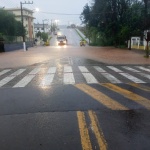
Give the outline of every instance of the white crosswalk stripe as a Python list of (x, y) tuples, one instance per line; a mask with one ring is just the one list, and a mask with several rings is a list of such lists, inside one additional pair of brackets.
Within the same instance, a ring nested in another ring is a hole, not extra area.
[(122, 66), (122, 68), (123, 68), (130, 71), (135, 72), (141, 72), (137, 70), (127, 66)]
[(10, 71), (11, 71), (11, 69), (8, 69), (4, 70), (0, 72), (0, 76), (1, 76)]
[(64, 73), (64, 82), (63, 80), (64, 84), (75, 84), (75, 81), (73, 73)]
[(16, 71), (10, 75), (6, 77), (0, 81), (0, 87), (4, 86), (6, 84), (12, 80), (19, 75), (23, 73), (26, 69), (20, 69)]
[(148, 74), (143, 73), (139, 73), (140, 75), (146, 78), (150, 79), (150, 75)]
[[(41, 68), (39, 66), (35, 68), (28, 73), (26, 72), (29, 70), (23, 69), (19, 69), (8, 75), (6, 74), (10, 71), (12, 71), (12, 69), (5, 69), (0, 72), (0, 76), (5, 75), (5, 78), (1, 77), (0, 82), (0, 87), (2, 87), (6, 85), (9, 86), (9, 82), (12, 81), (10, 84), (13, 85), (14, 88), (19, 87), (25, 87), (30, 84), (31, 86), (34, 82), (33, 81), (34, 78), (38, 77), (38, 82), (40, 82), (40, 86), (49, 86), (53, 84), (74, 84), (82, 82), (83, 83), (84, 82), (88, 84), (109, 83), (125, 83), (129, 82), (140, 83), (150, 83), (150, 75), (143, 72), (142, 70), (147, 71), (149, 71), (148, 67), (146, 68), (142, 66), (119, 66), (120, 67), (124, 68), (124, 71), (120, 70), (117, 66), (77, 66), (78, 67), (80, 71), (79, 72), (76, 70), (74, 71), (72, 66), (65, 66), (60, 68), (63, 68), (57, 70), (57, 67), (53, 67), (45, 68), (44, 66), (44, 70), (47, 70), (46, 74), (43, 74), (43, 70), (40, 74)], [(18, 80), (17, 76), (21, 75)], [(91, 69), (91, 71), (90, 68), (96, 69), (95, 70), (95, 71)], [(132, 71), (130, 73), (126, 72), (128, 71)], [(135, 67), (137, 68), (138, 67), (138, 69), (134, 69)], [(110, 68), (111, 70), (107, 69)], [(12, 79), (16, 78), (15, 79), (15, 80)], [(122, 77), (119, 76), (124, 76)]]
[(10, 75), (11, 76), (17, 76), (23, 73), (26, 69), (20, 69)]
[(112, 75), (108, 73), (101, 73), (104, 77), (108, 79), (111, 83), (122, 83), (122, 82)]
[(17, 76), (9, 76), (5, 78), (0, 81), (0, 87), (4, 86), (6, 84), (15, 78)]
[(72, 67), (70, 66), (64, 66), (64, 71), (65, 73), (69, 73), (73, 72), (72, 69)]
[(39, 85), (42, 86), (50, 86), (52, 84), (56, 71), (56, 67), (50, 67), (47, 72), (47, 73), (42, 80), (41, 84)]
[(41, 84), (39, 85), (42, 86), (50, 86), (52, 84), (54, 77), (55, 74), (48, 74), (46, 75), (45, 75), (44, 79), (43, 79)]
[(90, 73), (82, 73), (87, 83), (91, 84), (94, 83), (98, 83), (98, 82), (94, 76)]
[(35, 75), (40, 72), (40, 69), (42, 69), (38, 67), (34, 69), (28, 74), (31, 75)]
[(116, 72), (123, 72), (123, 71), (113, 66), (107, 66), (108, 68)]
[(118, 73), (121, 75), (132, 81), (136, 83), (145, 83), (145, 82), (127, 73)]
[(94, 66), (95, 69), (99, 72), (107, 72), (105, 70), (98, 66)]
[(150, 72), (150, 69), (140, 66), (135, 66), (138, 68), (142, 70)]
[(47, 73), (48, 74), (52, 74), (56, 73), (56, 67), (50, 67)]
[(35, 76), (36, 75), (28, 75), (26, 76), (15, 85), (12, 87), (24, 87), (30, 83)]
[(88, 73), (89, 72), (87, 68), (83, 66), (79, 66), (79, 70), (83, 73)]

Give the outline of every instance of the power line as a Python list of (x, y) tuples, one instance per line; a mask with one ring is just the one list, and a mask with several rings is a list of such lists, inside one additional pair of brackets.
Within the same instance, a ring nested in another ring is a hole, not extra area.
[[(40, 22), (44, 19), (42, 18), (49, 19), (46, 14), (43, 14), (39, 12), (41, 11), (38, 12), (34, 11), (35, 17), (37, 18), (34, 18), (38, 21), (36, 22)], [(31, 8), (29, 5), (30, 9), (35, 10), (35, 8), (39, 8), (40, 9), (38, 6), (38, 5), (34, 0), (33, 5), (31, 5)]]
[[(79, 16), (83, 14), (74, 14), (62, 13), (58, 13), (50, 12), (46, 12), (40, 11), (40, 13), (48, 14), (55, 15), (68, 15), (72, 16), (70, 15)], [(110, 14), (115, 12), (104, 12), (102, 13), (89, 13), (89, 15), (93, 15), (104, 14)]]
[(48, 14), (59, 15), (82, 15), (80, 14), (73, 14), (61, 13), (57, 13), (49, 12), (45, 12), (39, 11), (42, 13)]

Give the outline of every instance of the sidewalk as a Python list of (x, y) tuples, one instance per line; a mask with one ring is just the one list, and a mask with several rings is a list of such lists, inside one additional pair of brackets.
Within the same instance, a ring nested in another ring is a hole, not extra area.
[(16, 51), (8, 52), (4, 53), (0, 53), (0, 68), (7, 68), (22, 67), (36, 64), (37, 63), (43, 63), (50, 60), (65, 57), (81, 58), (95, 60), (103, 63), (110, 64), (135, 64), (133, 65), (143, 64), (150, 65), (150, 58), (146, 58), (144, 57), (145, 53), (143, 52), (137, 52), (140, 50), (136, 50), (118, 49), (111, 47), (77, 47), (69, 46), (66, 48), (60, 48), (53, 46), (48, 46), (46, 47), (43, 46), (39, 47), (35, 47), (31, 48), (27, 51), (20, 50)]
[(36, 47), (33, 47), (28, 49), (28, 51), (24, 51), (23, 49), (9, 52), (1, 53), (0, 54), (0, 68), (8, 68), (19, 67), (31, 65), (49, 60), (49, 56), (47, 56), (43, 50), (44, 47), (40, 46)]

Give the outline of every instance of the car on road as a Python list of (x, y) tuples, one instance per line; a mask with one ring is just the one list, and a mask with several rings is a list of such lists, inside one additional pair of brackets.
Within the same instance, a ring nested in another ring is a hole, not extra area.
[(65, 35), (58, 35), (57, 38), (57, 44), (60, 45), (66, 45), (67, 43), (67, 39)]

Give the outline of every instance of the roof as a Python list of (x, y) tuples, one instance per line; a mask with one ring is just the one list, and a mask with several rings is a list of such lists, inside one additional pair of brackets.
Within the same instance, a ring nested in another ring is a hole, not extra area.
[[(21, 11), (21, 9), (17, 7), (18, 8), (4, 8), (4, 10), (11, 11), (19, 11), (17, 10)], [(28, 9), (23, 7), (22, 9), (28, 11), (32, 13), (34, 13), (33, 10)]]

